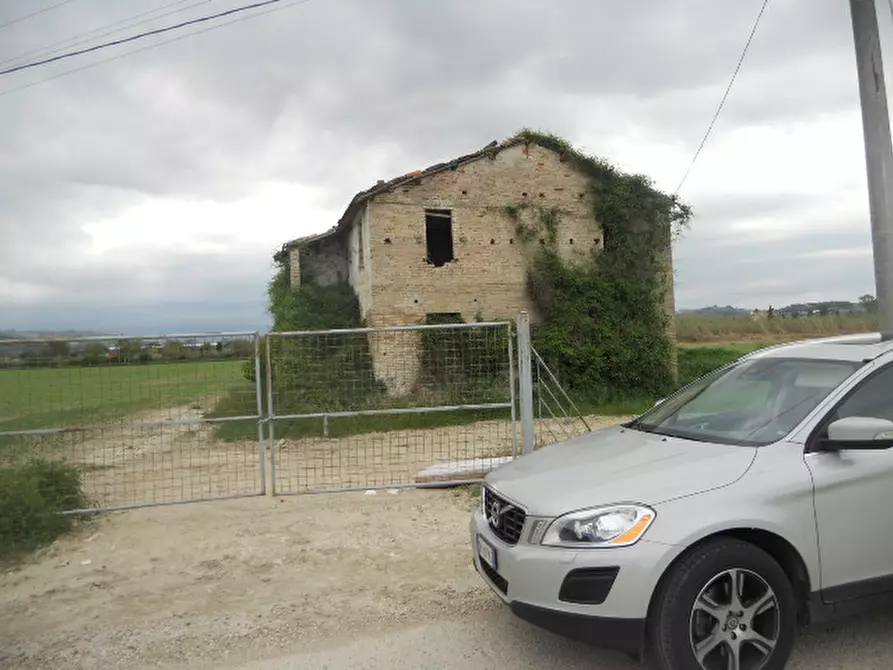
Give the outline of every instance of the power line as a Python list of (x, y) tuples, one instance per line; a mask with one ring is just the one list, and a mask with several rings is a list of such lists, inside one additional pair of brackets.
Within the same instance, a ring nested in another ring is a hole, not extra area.
[(8, 27), (49, 11), (56, 8), (60, 7), (74, 0), (61, 0), (63, 1), (31, 13), (0, 24), (0, 30), (4, 29)]
[(241, 17), (196, 31), (144, 46), (136, 49), (53, 75), (49, 77), (0, 92), (1, 97), (36, 86), (43, 83), (114, 61), (148, 50), (179, 41), (183, 39), (221, 28), (230, 25), (255, 18), (297, 5), (305, 4), (311, 0), (296, 0), (253, 14)]
[(96, 45), (88, 48), (70, 52), (17, 66), (0, 71), (0, 75), (6, 75), (16, 72), (36, 67), (61, 60), (93, 52), (156, 35), (235, 14), (282, 2), (282, 0), (264, 0), (252, 4), (241, 6), (211, 15), (204, 16), (161, 28), (141, 33), (117, 40)]
[(698, 148), (695, 153), (689, 166), (676, 189), (674, 194), (678, 194), (688, 177), (707, 141), (722, 110), (747, 54), (752, 41), (758, 28), (762, 17), (770, 0), (764, 0), (760, 10), (744, 48), (724, 94), (716, 111)]
[[(205, 0), (153, 17), (134, 22), (133, 21), (168, 8), (189, 2), (192, 0), (175, 0), (175, 1), (148, 11), (77, 34), (0, 61), (0, 65), (5, 65), (11, 62), (18, 61), (37, 54), (50, 55), (60, 52), (64, 48), (81, 45), (95, 39), (119, 32), (125, 28), (113, 27), (129, 23), (126, 28), (130, 28), (162, 18), (180, 12), (188, 10), (215, 0)], [(114, 28), (100, 33), (91, 38), (86, 37), (108, 28)]]

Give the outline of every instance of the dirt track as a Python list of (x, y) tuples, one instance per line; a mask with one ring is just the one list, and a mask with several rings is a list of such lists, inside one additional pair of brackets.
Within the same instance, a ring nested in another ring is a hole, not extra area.
[(69, 668), (136, 667), (229, 658), (254, 658), (345, 633), (460, 616), (495, 604), (471, 568), (466, 530), (472, 499), (466, 491), (411, 491), (280, 498), (258, 498), (129, 511), (103, 516), (74, 536), (61, 539), (24, 566), (0, 576), (0, 668)]
[[(85, 487), (97, 507), (115, 507), (253, 495), (261, 491), (261, 465), (257, 441), (226, 442), (215, 439), (212, 424), (184, 423), (202, 418), (202, 410), (194, 405), (141, 413), (68, 438), (52, 448), (51, 457), (60, 457), (83, 468)], [(435, 464), (474, 459), (491, 468), (491, 460), (514, 453), (511, 423), (508, 419), (437, 428), (368, 433), (339, 438), (308, 438), (296, 440), (275, 440), (271, 447), (275, 464), (275, 491), (288, 494), (331, 489), (380, 487), (413, 484), (419, 471)], [(575, 435), (585, 429), (580, 420), (536, 421), (538, 445)], [(274, 476), (273, 467), (267, 457), (264, 474), (269, 488)], [(590, 426), (598, 426), (618, 420), (589, 417)]]

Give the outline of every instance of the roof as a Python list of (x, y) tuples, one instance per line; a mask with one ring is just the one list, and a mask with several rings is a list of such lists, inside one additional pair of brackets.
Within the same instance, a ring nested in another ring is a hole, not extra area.
[(864, 333), (793, 342), (765, 348), (752, 353), (748, 358), (787, 358), (791, 357), (849, 361), (858, 362), (874, 359), (886, 353), (893, 352), (893, 340), (882, 340), (879, 333)]
[(490, 157), (494, 156), (503, 150), (516, 145), (532, 141), (522, 136), (516, 136), (502, 142), (492, 141), (480, 150), (453, 159), (449, 161), (438, 163), (421, 170), (410, 172), (386, 181), (381, 179), (373, 186), (356, 194), (351, 201), (335, 226), (323, 233), (296, 239), (285, 243), (276, 257), (277, 260), (287, 254), (288, 250), (300, 243), (314, 242), (334, 235), (348, 228), (359, 208), (364, 205), (366, 201), (381, 193), (385, 193), (405, 184), (413, 184), (425, 177), (449, 170), (453, 170), (461, 166), (475, 161), (483, 157)]

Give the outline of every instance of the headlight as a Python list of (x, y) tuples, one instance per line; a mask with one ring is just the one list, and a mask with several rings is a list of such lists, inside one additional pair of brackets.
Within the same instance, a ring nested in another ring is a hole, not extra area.
[(645, 505), (617, 505), (578, 511), (560, 517), (552, 522), (546, 531), (541, 541), (543, 545), (563, 547), (578, 547), (582, 548), (630, 546), (639, 540), (653, 521), (656, 515), (655, 511)]

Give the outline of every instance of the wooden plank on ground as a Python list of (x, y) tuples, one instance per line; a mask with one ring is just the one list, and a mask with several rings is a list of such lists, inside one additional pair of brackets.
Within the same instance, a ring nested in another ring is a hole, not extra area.
[(416, 483), (425, 483), (459, 481), (481, 478), (492, 470), (514, 459), (509, 457), (477, 458), (432, 465), (416, 474), (414, 479)]

